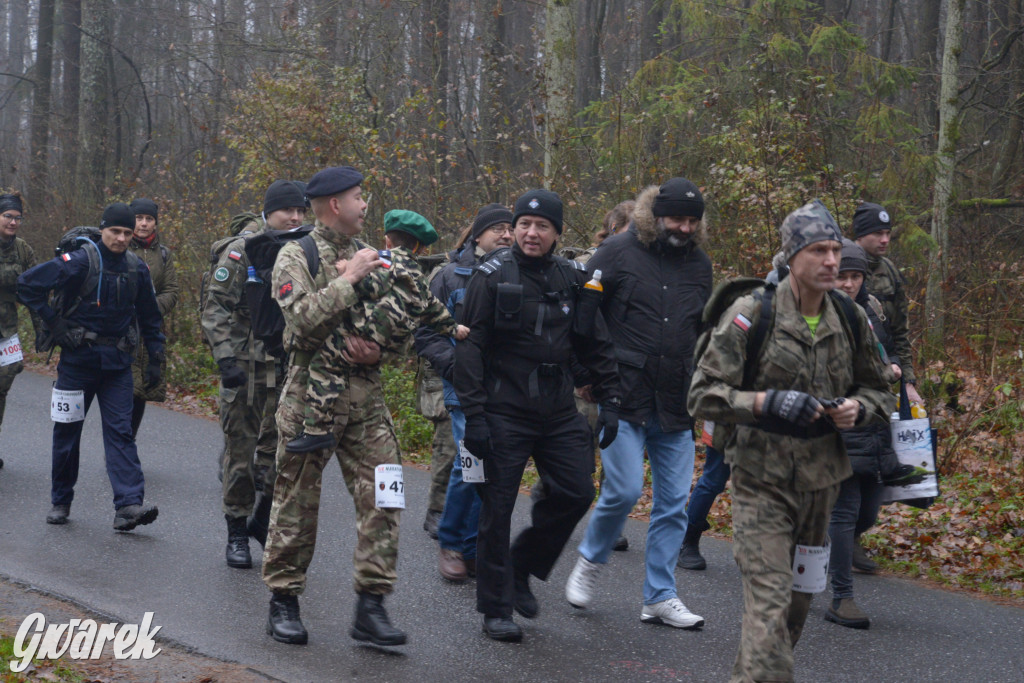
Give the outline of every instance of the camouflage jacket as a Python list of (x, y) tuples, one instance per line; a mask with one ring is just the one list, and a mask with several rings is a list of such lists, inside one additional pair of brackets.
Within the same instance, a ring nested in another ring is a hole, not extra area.
[(350, 237), (339, 234), (318, 221), (311, 234), (317, 246), (320, 263), (315, 280), (311, 277), (301, 245), (294, 241), (282, 247), (277, 257), (272, 276), (273, 297), (281, 307), (285, 322), (284, 345), (286, 351), (316, 351), (336, 327), (340, 326), (349, 308), (358, 303), (358, 297), (352, 285), (345, 279), (338, 276), (335, 262), (341, 258), (350, 259), (362, 245)]
[(415, 330), (422, 325), (429, 327), (442, 336), (452, 336), (455, 330), (455, 322), (444, 304), (431, 293), (422, 269), (414, 255), (407, 248), (399, 247), (391, 250), (392, 260), (390, 267), (376, 269), (361, 280), (355, 288), (360, 299), (357, 305), (351, 307), (343, 325), (343, 333), (364, 337), (395, 353), (405, 352)]
[(241, 361), (251, 360), (263, 362), (269, 359), (262, 343), (251, 335), (251, 320), (245, 293), (245, 284), (249, 262), (244, 249), (246, 237), (266, 230), (266, 224), (261, 219), (246, 226), (234, 241), (222, 251), (208, 286), (208, 298), (201, 316), (202, 330), (211, 347), (214, 359), (218, 361), (231, 356)]
[(162, 317), (166, 318), (169, 313), (176, 305), (180, 292), (173, 254), (170, 249), (160, 244), (159, 233), (149, 245), (145, 246), (133, 239), (129, 247), (149, 268), (156, 293), (157, 304)]
[(714, 442), (724, 453), (726, 461), (773, 485), (792, 487), (799, 492), (816, 490), (839, 483), (853, 472), (838, 430), (815, 438), (801, 438), (770, 432), (760, 428), (753, 412), (756, 391), (771, 389), (803, 391), (823, 400), (844, 396), (858, 399), (866, 408), (867, 422), (888, 420), (894, 406), (894, 398), (887, 390), (886, 369), (878, 353), (877, 344), (866, 315), (859, 306), (853, 306), (860, 321), (860, 338), (856, 351), (851, 346), (835, 303), (826, 295), (819, 325), (813, 338), (798, 306), (787, 277), (779, 285), (775, 299), (775, 321), (763, 346), (751, 390), (742, 390), (748, 321), (757, 320), (761, 306), (752, 294), (738, 299), (720, 319), (693, 376), (687, 405), (692, 415), (714, 421)]
[[(36, 261), (33, 249), (22, 238), (16, 237), (6, 243), (0, 242), (0, 339), (6, 339), (18, 332), (18, 316), (16, 308), (17, 296), (17, 280), (19, 275), (36, 265)], [(36, 331), (41, 330), (39, 317), (33, 314), (32, 318)]]
[(876, 258), (868, 256), (868, 272), (866, 276), (866, 287), (882, 304), (894, 342), (895, 354), (899, 359), (904, 380), (911, 383), (916, 381), (912, 363), (912, 355), (909, 338), (908, 317), (908, 302), (902, 276), (893, 263), (885, 257)]

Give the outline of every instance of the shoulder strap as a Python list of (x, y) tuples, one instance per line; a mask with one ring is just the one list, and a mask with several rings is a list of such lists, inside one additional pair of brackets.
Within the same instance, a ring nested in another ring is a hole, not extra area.
[(168, 247), (160, 243), (159, 249), (161, 256), (163, 265), (167, 266), (166, 265), (170, 257), (170, 251)]
[(129, 289), (129, 299), (134, 305), (138, 291), (139, 277), (138, 269), (141, 261), (135, 253), (130, 250), (126, 252), (127, 270), (128, 274), (127, 281)]
[(829, 294), (832, 300), (836, 305), (841, 314), (840, 318), (851, 345), (851, 347), (855, 352), (859, 351), (861, 335), (860, 325), (860, 321), (854, 309), (855, 304), (849, 297), (838, 294), (835, 290), (830, 290)]
[(311, 234), (307, 234), (297, 240), (305, 255), (308, 269), (312, 279), (315, 280), (319, 269), (319, 259), (318, 248), (314, 239)]
[(76, 298), (68, 312), (75, 310), (84, 298), (89, 295), (95, 290), (97, 291), (97, 301), (99, 301), (99, 293), (98, 288), (101, 282), (102, 274), (102, 268), (101, 259), (98, 248), (94, 242), (87, 240), (82, 240), (82, 245), (81, 249), (87, 254), (88, 260), (88, 269), (87, 274), (83, 281)]
[(520, 275), (518, 265), (513, 256), (511, 250), (505, 250), (497, 257), (500, 261), (500, 268), (501, 272), (499, 281), (503, 283), (513, 284), (517, 285), (520, 284)]
[(753, 330), (747, 335), (746, 350), (746, 357), (744, 367), (743, 388), (751, 388), (757, 371), (761, 351), (774, 321), (774, 298), (776, 288), (774, 284), (766, 284), (762, 292), (753, 294), (760, 304), (760, 313), (753, 325)]

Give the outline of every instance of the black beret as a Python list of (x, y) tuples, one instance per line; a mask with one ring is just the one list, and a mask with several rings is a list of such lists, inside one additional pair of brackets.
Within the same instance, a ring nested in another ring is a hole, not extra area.
[(543, 217), (552, 222), (558, 233), (562, 234), (563, 204), (558, 194), (548, 190), (536, 189), (527, 192), (518, 198), (514, 206), (513, 225), (522, 216), (529, 215)]
[(879, 231), (892, 229), (891, 217), (885, 209), (880, 205), (864, 201), (855, 211), (853, 219), (853, 228), (856, 239), (868, 234)]
[(311, 199), (316, 197), (331, 196), (345, 191), (362, 183), (364, 176), (357, 170), (349, 166), (325, 168), (313, 175), (306, 188), (306, 196)]
[(156, 219), (158, 218), (158, 206), (153, 200), (146, 198), (136, 198), (129, 205), (136, 215), (148, 215)]
[(111, 227), (122, 227), (134, 230), (135, 226), (135, 212), (126, 204), (118, 202), (107, 206), (103, 212), (100, 224), (100, 229)]

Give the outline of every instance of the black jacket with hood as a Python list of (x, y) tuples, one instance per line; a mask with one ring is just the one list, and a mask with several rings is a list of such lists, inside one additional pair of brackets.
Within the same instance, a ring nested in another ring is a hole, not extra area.
[(686, 409), (686, 399), (693, 371), (693, 357), (696, 341), (701, 331), (701, 314), (712, 290), (712, 263), (701, 247), (707, 231), (703, 222), (685, 247), (671, 247), (658, 240), (656, 222), (651, 208), (660, 188), (653, 186), (645, 189), (638, 197), (631, 226), (627, 231), (607, 238), (588, 261), (587, 268), (590, 273), (601, 269), (604, 292), (602, 308), (615, 348), (622, 393), (622, 419), (643, 425), (655, 413), (664, 432), (691, 429), (693, 422)]

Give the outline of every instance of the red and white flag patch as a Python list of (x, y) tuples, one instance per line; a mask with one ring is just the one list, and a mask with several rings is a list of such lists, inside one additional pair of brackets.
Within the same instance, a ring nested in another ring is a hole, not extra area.
[(229, 257), (233, 260), (238, 261), (240, 260), (242, 255), (240, 252), (233, 250), (229, 252)]
[(62, 259), (67, 262), (71, 260), (71, 256), (70, 253), (66, 253), (62, 255)]
[(737, 314), (732, 322), (745, 332), (747, 332), (751, 325), (751, 321), (741, 314)]

